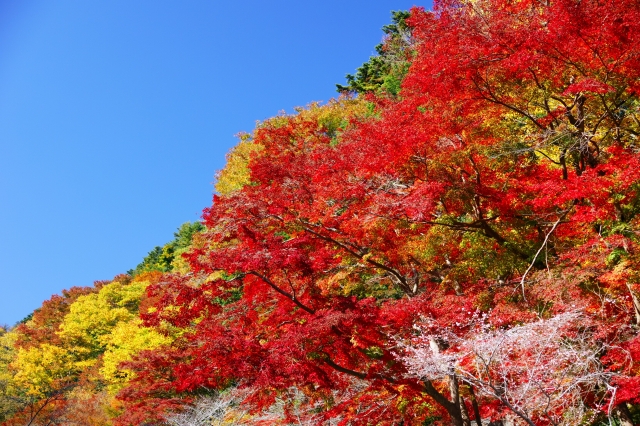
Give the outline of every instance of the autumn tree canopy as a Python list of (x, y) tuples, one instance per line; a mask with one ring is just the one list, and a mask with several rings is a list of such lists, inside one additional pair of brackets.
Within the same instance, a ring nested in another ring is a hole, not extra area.
[[(493, 0), (459, 1), (437, 1), (432, 12), (416, 7), (409, 13), (395, 13), (378, 61), (372, 60), (343, 87), (352, 92), (324, 105), (313, 104), (259, 123), (229, 155), (211, 206), (204, 210), (202, 225), (182, 227), (174, 244), (152, 253), (132, 274), (96, 288), (60, 308), (55, 321), (36, 316), (15, 330), (17, 358), (5, 367), (26, 375), (29, 350), (57, 351), (48, 384), (58, 383), (66, 365), (73, 374), (61, 382), (76, 386), (85, 378), (108, 388), (111, 420), (118, 425), (195, 423), (199, 417), (248, 424), (479, 425), (490, 422), (536, 425), (631, 424), (640, 422), (640, 217), (639, 97), (640, 83), (640, 2), (615, 0)], [(38, 330), (43, 326), (55, 331), (44, 338)]]

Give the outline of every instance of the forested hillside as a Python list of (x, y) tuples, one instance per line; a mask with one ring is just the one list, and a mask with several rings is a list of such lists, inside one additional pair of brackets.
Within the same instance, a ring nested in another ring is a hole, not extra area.
[(338, 86), (339, 97), (325, 104), (312, 104), (264, 121), (239, 139), (218, 179), (212, 205), (204, 209), (201, 223), (181, 225), (173, 241), (152, 251), (139, 266), (110, 281), (64, 291), (0, 337), (0, 414), (5, 425), (212, 425), (216, 424), (377, 425), (640, 425), (640, 2), (625, 0), (442, 0), (430, 11), (393, 12), (377, 54)]

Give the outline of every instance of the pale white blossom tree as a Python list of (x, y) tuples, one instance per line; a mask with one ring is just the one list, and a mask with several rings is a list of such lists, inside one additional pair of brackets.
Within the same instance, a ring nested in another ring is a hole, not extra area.
[[(417, 329), (425, 332), (408, 345), (403, 345), (401, 358), (408, 368), (409, 375), (426, 381), (455, 380), (470, 386), (480, 398), (497, 400), (515, 415), (518, 423), (523, 422), (531, 426), (546, 423), (553, 425), (577, 425), (589, 420), (599, 409), (610, 414), (612, 409), (607, 403), (616, 389), (610, 385), (613, 374), (604, 370), (599, 360), (606, 348), (595, 339), (587, 317), (579, 312), (568, 312), (548, 319), (498, 330), (479, 318), (465, 333), (453, 333), (450, 328), (433, 332), (434, 326), (427, 321)], [(589, 407), (585, 402), (588, 397), (591, 402)]]
[[(283, 425), (312, 426), (322, 424), (328, 426), (336, 426), (342, 418), (323, 420), (320, 408), (317, 403), (311, 403), (301, 391), (295, 388), (290, 389), (275, 400), (274, 404), (260, 412), (253, 412), (250, 407), (243, 402), (249, 397), (252, 391), (248, 389), (231, 388), (223, 392), (200, 397), (180, 412), (167, 417), (166, 422), (169, 426), (224, 426), (233, 425), (237, 426), (248, 425)], [(335, 394), (335, 400), (339, 403), (341, 399), (350, 397), (352, 393), (362, 390), (364, 382), (356, 379), (344, 395)], [(294, 419), (287, 422), (286, 417)], [(284, 413), (288, 411), (288, 416)]]

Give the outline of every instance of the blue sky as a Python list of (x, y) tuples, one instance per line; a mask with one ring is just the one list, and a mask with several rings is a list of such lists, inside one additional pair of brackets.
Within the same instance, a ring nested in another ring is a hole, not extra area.
[(410, 8), (416, 2), (400, 0), (247, 1), (83, 0), (0, 0), (0, 289), (0, 324), (12, 325), (66, 287), (91, 285), (96, 280), (105, 280), (136, 266), (153, 247), (168, 242), (179, 224), (199, 219), (202, 209), (211, 203), (215, 172), (223, 167), (225, 154), (236, 142), (235, 133), (252, 130), (256, 121), (313, 101), (326, 101), (335, 95), (335, 85), (372, 55), (382, 36), (381, 27), (390, 22), (390, 11)]

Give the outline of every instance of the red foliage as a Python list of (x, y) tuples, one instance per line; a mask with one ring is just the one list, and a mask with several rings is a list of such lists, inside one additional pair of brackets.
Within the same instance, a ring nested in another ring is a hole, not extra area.
[[(414, 8), (410, 21), (418, 47), (398, 100), (370, 97), (376, 115), (367, 120), (353, 121), (335, 145), (305, 113), (281, 118), (257, 128), (253, 140), (265, 149), (250, 162), (252, 184), (224, 197), (215, 196), (213, 205), (204, 211), (204, 244), (187, 254), (193, 272), (186, 276), (168, 275), (148, 289), (157, 310), (143, 315), (148, 326), (185, 328), (185, 334), (166, 352), (147, 353), (131, 364), (139, 376), (120, 396), (128, 408), (122, 424), (147, 421), (180, 404), (180, 398), (203, 389), (223, 389), (231, 385), (254, 390), (245, 402), (258, 410), (268, 407), (291, 387), (302, 391), (311, 403), (325, 405), (324, 415), (343, 418), (343, 424), (415, 422), (434, 416), (462, 424), (463, 409), (445, 397), (444, 383), (407, 378), (406, 368), (394, 355), (397, 342), (411, 339), (416, 321), (427, 316), (454, 333), (463, 333), (471, 315), (482, 310), (493, 327), (505, 328), (577, 309), (590, 314), (593, 343), (619, 344), (630, 338), (630, 329), (620, 326), (633, 318), (633, 305), (623, 284), (625, 262), (632, 262), (633, 246), (628, 233), (639, 210), (640, 164), (635, 141), (638, 131), (633, 90), (640, 76), (640, 4), (621, 0), (560, 0), (552, 2), (488, 0), (472, 2), (438, 1), (433, 13)], [(621, 399), (631, 402), (637, 381), (625, 370), (618, 379)], [(505, 408), (487, 396), (478, 398), (485, 416), (496, 416)], [(472, 389), (460, 388), (463, 401), (470, 402)]]
[(90, 294), (98, 290), (94, 287), (72, 287), (71, 289), (62, 291), (62, 295), (54, 295), (48, 300), (44, 302), (41, 307), (35, 310), (31, 319), (27, 322), (19, 324), (15, 329), (19, 338), (16, 345), (23, 348), (36, 347), (44, 343), (55, 345), (60, 343), (60, 338), (56, 333), (65, 316), (69, 311), (70, 305), (79, 297), (83, 295)]

